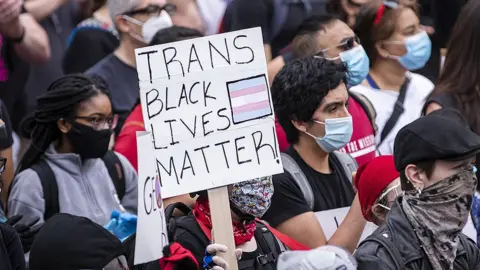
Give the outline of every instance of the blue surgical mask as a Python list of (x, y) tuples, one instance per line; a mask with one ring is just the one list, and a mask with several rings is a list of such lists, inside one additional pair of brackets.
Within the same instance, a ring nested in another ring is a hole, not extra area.
[(369, 71), (369, 59), (364, 49), (361, 45), (360, 45), (339, 54), (340, 59), (346, 64), (348, 69), (347, 82), (347, 87), (349, 88), (353, 86), (359, 85), (366, 77)]
[(305, 133), (314, 138), (318, 144), (325, 152), (330, 153), (334, 151), (342, 148), (350, 141), (353, 131), (353, 127), (352, 116), (341, 118), (334, 118), (326, 119), (324, 123), (319, 121), (313, 120), (316, 123), (325, 125), (325, 136), (321, 137), (317, 137), (305, 131)]
[(397, 59), (404, 68), (408, 70), (416, 70), (424, 67), (426, 63), (429, 59), (431, 54), (431, 48), (432, 46), (431, 41), (428, 35), (425, 31), (419, 33), (407, 38), (403, 42), (407, 50), (406, 54), (400, 57), (396, 56), (389, 56), (392, 58)]

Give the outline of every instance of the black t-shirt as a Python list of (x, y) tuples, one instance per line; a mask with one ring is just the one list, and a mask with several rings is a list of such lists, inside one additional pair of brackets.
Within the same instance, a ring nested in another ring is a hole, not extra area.
[(119, 43), (118, 38), (108, 31), (98, 28), (80, 28), (76, 33), (72, 41), (65, 54), (63, 61), (63, 68), (65, 73), (67, 74), (84, 72), (110, 54), (118, 47)]
[[(274, 13), (274, 0), (235, 0), (227, 6), (222, 27), (225, 32), (240, 30), (261, 26), (263, 37), (265, 44), (270, 44), (272, 49), (272, 58), (278, 56), (281, 50), (287, 46), (293, 39), (296, 35), (298, 28), (308, 16), (303, 4), (299, 0), (297, 4), (290, 4), (287, 16), (279, 34), (272, 39), (272, 25)], [(325, 13), (325, 3), (312, 4), (312, 5), (312, 14), (321, 14)]]
[(126, 64), (113, 54), (110, 54), (87, 71), (86, 72), (87, 75), (97, 76), (104, 80), (107, 85), (112, 101), (112, 103), (115, 113), (120, 114), (128, 114), (133, 108), (139, 97), (139, 88), (137, 72), (135, 68)]
[[(320, 173), (309, 166), (291, 146), (285, 152), (295, 160), (309, 182), (313, 192), (314, 198), (314, 207), (313, 212), (317, 212), (322, 211), (351, 206), (354, 198), (353, 188), (348, 178), (343, 171), (341, 166), (337, 165), (339, 162), (333, 154), (329, 155), (329, 162), (333, 172), (329, 174)], [(300, 188), (296, 183), (291, 174), (285, 171), (284, 173), (273, 176), (274, 192), (271, 206), (263, 218), (265, 220), (275, 227), (292, 218), (301, 214), (312, 211), (306, 201)]]

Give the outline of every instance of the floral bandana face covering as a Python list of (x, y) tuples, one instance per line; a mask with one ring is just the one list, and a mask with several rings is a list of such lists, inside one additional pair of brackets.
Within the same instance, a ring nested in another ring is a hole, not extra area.
[(447, 178), (423, 190), (420, 195), (415, 191), (407, 191), (402, 202), (402, 206), (407, 218), (414, 229), (418, 239), (424, 250), (431, 264), (433, 269), (453, 269), (453, 263), (456, 257), (457, 250), (459, 243), (459, 235), (467, 222), (472, 203), (472, 199), (477, 185), (477, 179), (472, 169), (469, 169)]
[(232, 195), (230, 196), (230, 200), (233, 205), (243, 212), (258, 218), (261, 218), (266, 212), (270, 206), (274, 190), (271, 176), (268, 176), (234, 184), (233, 186)]

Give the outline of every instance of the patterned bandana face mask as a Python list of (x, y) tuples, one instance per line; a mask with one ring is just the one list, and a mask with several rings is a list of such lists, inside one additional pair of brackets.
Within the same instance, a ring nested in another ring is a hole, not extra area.
[(407, 191), (402, 202), (403, 209), (410, 223), (415, 230), (417, 237), (431, 264), (434, 269), (453, 269), (453, 263), (456, 257), (457, 250), (459, 243), (459, 235), (466, 224), (468, 219), (472, 203), (473, 196), (477, 185), (477, 179), (472, 169), (469, 169), (447, 178), (423, 190), (419, 195), (417, 191)]
[(230, 201), (236, 208), (249, 215), (259, 218), (263, 216), (270, 206), (274, 190), (271, 176), (269, 176), (247, 181), (238, 183), (233, 185), (232, 195), (230, 197)]

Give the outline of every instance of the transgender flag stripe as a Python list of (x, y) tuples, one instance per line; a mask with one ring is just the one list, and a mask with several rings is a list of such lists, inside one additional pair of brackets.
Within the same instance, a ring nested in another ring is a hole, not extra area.
[(227, 83), (232, 110), (233, 122), (238, 123), (244, 122), (250, 120), (257, 119), (272, 113), (269, 98), (268, 89), (265, 76), (261, 76), (242, 80), (235, 82)]

